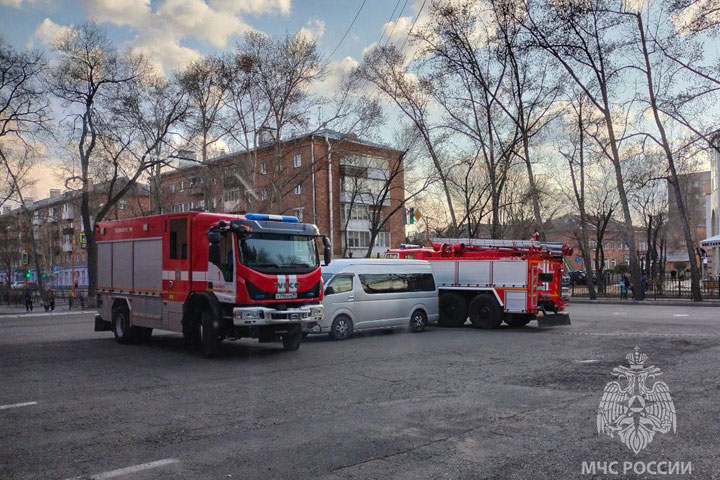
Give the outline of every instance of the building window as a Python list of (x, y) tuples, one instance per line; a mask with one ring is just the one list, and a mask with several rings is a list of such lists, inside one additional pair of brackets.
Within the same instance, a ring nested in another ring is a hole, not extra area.
[(295, 218), (296, 216), (300, 222), (303, 222), (303, 215), (304, 207), (299, 207), (301, 208), (297, 208), (293, 209), (294, 214)]
[(124, 200), (120, 200), (118, 203), (118, 209), (121, 210), (127, 210), (127, 208), (128, 206), (126, 201)]
[(266, 189), (263, 189), (261, 192), (261, 200), (267, 200), (268, 196), (268, 193)]
[(369, 246), (370, 236), (370, 231), (346, 231), (346, 240), (348, 248), (366, 248)]
[(170, 186), (170, 193), (175, 193), (175, 185), (173, 182)]
[(302, 157), (300, 153), (294, 155), (294, 167), (297, 168), (301, 166), (302, 164)]
[(238, 202), (240, 199), (240, 190), (238, 189), (232, 189), (234, 190), (229, 190), (224, 192), (223, 198), (225, 202)]
[(295, 195), (299, 195), (302, 194), (302, 184), (297, 184), (295, 187), (294, 191)]
[(390, 246), (390, 233), (388, 232), (378, 232), (378, 234), (376, 238), (375, 245), (377, 247), (389, 248)]
[(182, 179), (178, 184), (177, 190), (178, 192), (182, 192), (184, 188), (184, 185)]
[(267, 173), (267, 166), (266, 162), (262, 162), (260, 166), (260, 172), (262, 175), (266, 175)]

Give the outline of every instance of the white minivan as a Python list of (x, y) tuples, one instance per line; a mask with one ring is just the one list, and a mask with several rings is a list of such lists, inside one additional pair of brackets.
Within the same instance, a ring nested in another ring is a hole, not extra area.
[(438, 293), (430, 265), (427, 261), (415, 260), (380, 259), (361, 259), (341, 259), (333, 260), (330, 265), (321, 268), (325, 287), (323, 304), (324, 308), (323, 320), (315, 330), (306, 333), (329, 333), (331, 337), (337, 340), (347, 339), (356, 331), (402, 327), (408, 327), (415, 332), (423, 331), (429, 322), (436, 322), (439, 316)]

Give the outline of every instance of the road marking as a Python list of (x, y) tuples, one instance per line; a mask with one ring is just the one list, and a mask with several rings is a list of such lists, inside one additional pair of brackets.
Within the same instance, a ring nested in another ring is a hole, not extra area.
[(4, 405), (0, 405), (0, 410), (4, 410), (6, 409), (22, 407), (27, 406), (35, 405), (39, 402), (31, 401), (33, 402), (28, 402), (12, 404)]
[(575, 360), (576, 363), (584, 364), (588, 364), (600, 362), (596, 359), (587, 359), (585, 360)]
[(613, 312), (613, 315), (622, 316), (627, 315), (627, 313), (625, 312)]
[(688, 314), (673, 314), (673, 317), (687, 317), (690, 315)]
[(611, 337), (615, 336), (636, 337), (681, 337), (704, 338), (716, 338), (720, 337), (720, 334), (702, 334), (680, 333), (643, 333), (627, 332), (611, 333), (589, 332), (556, 332), (561, 335), (584, 336), (590, 336)]
[(157, 461), (136, 465), (120, 469), (105, 472), (89, 476), (81, 476), (73, 477), (66, 480), (84, 480), (88, 479), (93, 480), (103, 480), (123, 476), (129, 474), (173, 464), (180, 462), (176, 459), (163, 459)]

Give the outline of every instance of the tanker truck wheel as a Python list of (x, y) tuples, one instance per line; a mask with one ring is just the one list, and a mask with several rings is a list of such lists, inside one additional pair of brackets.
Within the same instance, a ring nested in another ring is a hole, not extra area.
[(455, 293), (447, 292), (441, 295), (439, 299), (439, 304), (440, 316), (438, 322), (440, 326), (454, 328), (462, 327), (465, 323), (468, 315), (467, 304), (465, 300), (461, 295)]
[(136, 340), (136, 327), (131, 327), (130, 322), (129, 313), (126, 307), (120, 306), (113, 311), (112, 324), (113, 331), (116, 341), (121, 344), (129, 344)]
[(299, 324), (286, 334), (282, 334), (282, 339), (284, 350), (289, 351), (294, 351), (299, 349), (302, 339), (302, 328)]
[(494, 329), (499, 327), (502, 322), (501, 312), (496, 300), (488, 295), (477, 295), (470, 303), (469, 310), (469, 314), (471, 322), (474, 328), (485, 329)]

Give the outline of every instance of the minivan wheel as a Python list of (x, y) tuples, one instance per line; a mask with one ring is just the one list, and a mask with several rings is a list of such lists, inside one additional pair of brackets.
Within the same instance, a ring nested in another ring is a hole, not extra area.
[(424, 331), (427, 324), (427, 317), (424, 311), (420, 310), (416, 310), (412, 315), (410, 321), (410, 328), (412, 332), (418, 333)]
[(339, 315), (341, 316), (336, 317), (332, 324), (330, 331), (330, 336), (335, 340), (344, 340), (350, 337), (353, 331), (353, 327), (352, 320), (348, 317), (344, 315)]

